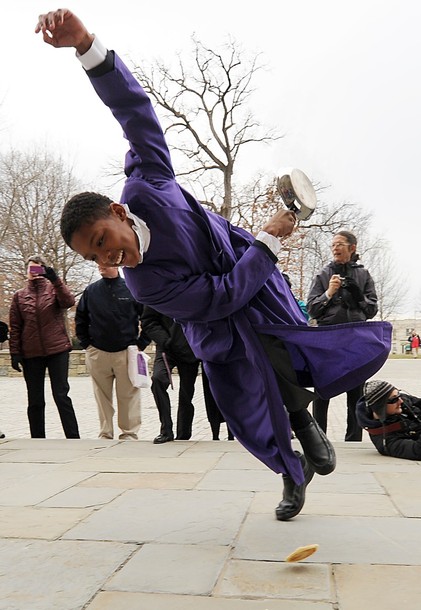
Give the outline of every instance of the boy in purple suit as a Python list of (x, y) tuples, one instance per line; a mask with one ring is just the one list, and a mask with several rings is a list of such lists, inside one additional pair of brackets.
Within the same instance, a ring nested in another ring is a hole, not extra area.
[[(310, 328), (286, 282), (276, 267), (277, 255), (283, 247), (279, 239), (291, 235), (296, 222), (295, 213), (281, 209), (267, 222), (256, 238), (221, 217), (207, 211), (177, 183), (165, 139), (149, 98), (118, 56), (105, 48), (70, 10), (60, 9), (40, 16), (35, 31), (42, 32), (45, 42), (55, 47), (73, 47), (99, 97), (110, 109), (121, 126), (130, 146), (125, 165), (126, 181), (120, 204), (96, 193), (80, 193), (66, 203), (61, 217), (61, 232), (67, 244), (85, 258), (106, 266), (123, 266), (126, 283), (136, 299), (180, 323), (196, 357), (202, 361), (215, 399), (235, 437), (254, 455), (276, 473), (282, 473), (284, 485), (283, 498), (275, 510), (278, 520), (288, 520), (297, 515), (304, 505), (306, 487), (316, 472), (325, 476), (335, 468), (335, 454), (331, 444), (306, 409), (314, 396), (306, 387), (315, 387), (319, 395), (332, 396), (373, 375), (387, 358), (390, 341), (390, 326), (382, 322), (325, 329)], [(292, 450), (291, 427), (301, 444), (303, 453)]]

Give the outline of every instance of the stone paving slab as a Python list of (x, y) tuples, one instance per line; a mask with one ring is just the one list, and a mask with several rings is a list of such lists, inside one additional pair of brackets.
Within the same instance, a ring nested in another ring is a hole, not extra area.
[[(417, 471), (411, 470), (410, 472), (398, 473), (394, 472), (390, 473), (376, 473), (376, 478), (390, 496), (392, 500), (400, 512), (407, 517), (416, 517), (421, 518), (421, 467)], [(420, 537), (420, 545), (421, 543), (421, 535)]]
[(87, 473), (73, 472), (64, 472), (57, 469), (43, 473), (30, 477), (25, 477), (23, 481), (18, 480), (7, 488), (7, 493), (3, 493), (0, 497), (0, 506), (28, 506), (35, 505), (69, 488), (87, 478)]
[(258, 560), (263, 561), (280, 560), (299, 546), (310, 544), (319, 544), (319, 550), (305, 561), (310, 562), (336, 564), (361, 563), (395, 565), (421, 565), (420, 538), (420, 521), (415, 519), (404, 519), (400, 517), (348, 517), (303, 515), (290, 522), (280, 523), (270, 520), (265, 514), (249, 514), (238, 537), (236, 547), (233, 552), (233, 557), (240, 559)]
[(170, 473), (190, 473), (205, 472), (215, 466), (218, 459), (217, 453), (199, 455), (185, 457), (179, 456), (163, 457), (160, 458), (153, 455), (149, 457), (132, 457), (126, 458), (112, 457), (106, 458), (101, 455), (93, 457), (80, 458), (71, 463), (63, 465), (63, 470), (77, 470), (81, 472), (127, 472), (137, 473), (142, 472), (153, 473), (151, 472), (161, 473), (165, 472)]
[(68, 507), (81, 508), (99, 507), (112, 501), (122, 493), (121, 490), (106, 488), (88, 488), (78, 485), (57, 494), (38, 504), (39, 507), (49, 507), (64, 508)]
[[(400, 514), (391, 498), (387, 495), (373, 494), (329, 493), (331, 492), (318, 493), (309, 488), (304, 508), (300, 514), (304, 515), (369, 516), (375, 517), (380, 516), (399, 516)], [(281, 498), (281, 491), (276, 492), (262, 492), (256, 493), (250, 508), (250, 513), (267, 513), (270, 506), (275, 507)]]
[(315, 601), (333, 600), (334, 594), (330, 577), (330, 568), (324, 565), (314, 564), (303, 564), (279, 563), (267, 561), (249, 561), (233, 560), (228, 563), (223, 576), (215, 590), (215, 595), (240, 597), (244, 598), (276, 598)]
[(327, 493), (332, 492), (344, 494), (350, 494), (354, 493), (365, 494), (383, 494), (384, 490), (372, 471), (370, 472), (358, 472), (354, 469), (352, 472), (342, 473), (336, 470), (328, 476), (315, 476), (311, 484), (311, 489), (312, 493)]
[[(220, 471), (224, 469), (229, 470), (260, 470), (267, 471), (267, 467), (250, 453), (241, 450), (224, 454), (220, 459), (217, 466)], [(238, 449), (238, 442), (234, 444)]]
[[(73, 449), (80, 450), (80, 439), (67, 439), (63, 444), (63, 439), (31, 439), (31, 443), (30, 445), (32, 450), (42, 450), (49, 451), (53, 450), (69, 451), (69, 449)], [(95, 440), (83, 439), (83, 451), (88, 452), (92, 450), (103, 449), (120, 444), (119, 441), (97, 439)], [(26, 450), (28, 447), (27, 439), (9, 438), (2, 439), (2, 448), (13, 449)]]
[(88, 453), (84, 450), (69, 450), (59, 450), (55, 449), (47, 450), (43, 449), (29, 450), (21, 449), (23, 450), (15, 450), (7, 451), (4, 455), (0, 456), (0, 463), (17, 463), (21, 462), (26, 463), (64, 463), (71, 463), (73, 464), (76, 459), (84, 457)]
[(134, 554), (120, 571), (108, 581), (105, 590), (111, 590), (179, 594), (190, 595), (211, 595), (218, 577), (227, 559), (230, 550), (228, 546), (175, 544), (144, 544), (141, 549)]
[(338, 565), (333, 568), (340, 610), (372, 609), (387, 610), (419, 610), (421, 606), (421, 567), (376, 565)]
[(19, 538), (51, 540), (58, 538), (71, 528), (90, 514), (91, 510), (69, 508), (65, 509), (49, 508), (43, 508), (23, 506), (19, 507), (16, 506), (12, 507), (0, 507), (0, 529), (2, 538)]
[(194, 489), (202, 478), (203, 474), (179, 473), (98, 473), (86, 479), (79, 484), (80, 487), (93, 487), (121, 489)]
[(264, 491), (268, 490), (279, 489), (279, 494), (282, 494), (283, 484), (280, 476), (267, 469), (263, 471), (259, 470), (220, 470), (214, 469), (206, 474), (197, 486), (198, 489), (209, 490), (227, 490)]
[(125, 492), (110, 504), (97, 511), (63, 536), (67, 539), (111, 540), (143, 543), (155, 541), (165, 543), (186, 544), (208, 544), (227, 545), (232, 543), (247, 512), (252, 497), (251, 493), (234, 491), (227, 492), (194, 491), (176, 490), (131, 490)]
[(25, 463), (21, 462), (15, 463), (0, 463), (0, 478), (3, 492), (0, 496), (0, 505), (2, 498), (7, 494), (6, 489), (10, 486), (12, 486), (18, 483), (22, 483), (26, 479), (31, 478), (37, 475), (47, 473), (47, 472), (51, 473), (59, 469), (60, 465), (49, 463), (50, 464), (38, 463)]
[(250, 600), (241, 598), (233, 599), (217, 597), (205, 597), (178, 595), (170, 595), (112, 592), (102, 592), (87, 606), (86, 610), (206, 610), (334, 610), (332, 604), (325, 602), (309, 602), (301, 600), (273, 600), (269, 599), (259, 600)]
[(69, 541), (58, 541), (52, 542), (24, 540), (0, 540), (0, 610), (82, 610), (102, 585), (137, 548), (133, 545), (127, 545), (115, 543)]

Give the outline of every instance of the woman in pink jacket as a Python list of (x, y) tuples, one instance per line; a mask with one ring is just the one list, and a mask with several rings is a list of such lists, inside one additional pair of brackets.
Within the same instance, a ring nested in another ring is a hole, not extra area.
[(13, 295), (10, 311), (10, 348), (12, 367), (19, 372), (23, 369), (28, 395), (28, 415), (31, 437), (36, 438), (45, 438), (45, 376), (48, 369), (53, 396), (58, 409), (61, 421), (66, 438), (79, 438), (78, 426), (71, 399), (68, 395), (69, 390), (68, 377), (69, 354), (71, 346), (64, 319), (64, 310), (75, 304), (75, 298), (64, 283), (40, 256), (34, 255), (27, 260), (27, 285)]

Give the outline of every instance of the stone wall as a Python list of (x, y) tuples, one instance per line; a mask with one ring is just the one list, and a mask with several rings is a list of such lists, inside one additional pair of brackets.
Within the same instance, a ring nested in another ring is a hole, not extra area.
[[(74, 350), (70, 352), (69, 371), (69, 376), (73, 377), (82, 376), (90, 376), (86, 368), (85, 359), (85, 351), (81, 350)], [(10, 354), (8, 349), (2, 349), (0, 352), (0, 376), (14, 377), (19, 376), (20, 378), (23, 374), (13, 370), (10, 363)], [(153, 361), (154, 351), (155, 353), (154, 347), (147, 346), (149, 347), (144, 351), (152, 358), (149, 362), (150, 371)]]

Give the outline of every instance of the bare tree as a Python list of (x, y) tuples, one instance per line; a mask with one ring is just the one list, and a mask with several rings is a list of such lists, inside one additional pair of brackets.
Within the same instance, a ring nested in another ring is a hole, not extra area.
[[(188, 62), (178, 55), (178, 68), (173, 71), (162, 63), (154, 62), (151, 67), (140, 66), (134, 63), (134, 73), (144, 89), (164, 112), (162, 121), (173, 152), (182, 154), (187, 164), (185, 169), (177, 172), (178, 176), (187, 178), (191, 189), (200, 201), (225, 218), (231, 219), (233, 206), (233, 176), (237, 160), (246, 145), (272, 142), (280, 137), (270, 130), (264, 132), (247, 105), (253, 90), (251, 84), (256, 73), (263, 67), (259, 62), (260, 55), (247, 56), (237, 43), (231, 40), (219, 51), (208, 48), (193, 36), (193, 65), (187, 69)], [(170, 138), (174, 132), (177, 138)]]
[[(261, 126), (251, 113), (249, 107), (253, 79), (262, 66), (257, 55), (247, 57), (236, 42), (230, 41), (220, 51), (208, 48), (193, 36), (193, 61), (189, 63), (179, 55), (176, 69), (172, 69), (157, 60), (148, 66), (133, 63), (134, 74), (161, 111), (161, 119), (168, 142), (175, 157), (183, 156), (182, 170), (177, 172), (178, 177), (186, 179), (192, 192), (201, 203), (213, 211), (256, 234), (263, 223), (283, 205), (276, 191), (274, 177), (257, 175), (247, 184), (241, 184), (235, 174), (238, 159), (246, 144), (269, 143), (281, 137), (272, 131), (262, 131)], [(318, 208), (309, 221), (299, 223), (294, 235), (284, 242), (284, 248), (279, 261), (279, 267), (290, 275), (296, 297), (305, 300), (314, 275), (331, 260), (330, 244), (334, 234), (342, 228), (354, 232), (358, 239), (359, 251), (373, 269), (379, 285), (379, 309), (382, 320), (396, 312), (397, 303), (390, 298), (388, 288), (395, 282), (392, 267), (373, 265), (377, 255), (379, 261), (384, 254), (385, 242), (370, 233), (371, 214), (348, 202), (332, 206), (319, 201), (327, 187), (315, 184), (319, 197)]]
[(382, 320), (393, 319), (402, 309), (407, 304), (407, 296), (401, 289), (401, 279), (391, 255), (389, 243), (385, 240), (379, 240), (377, 249), (367, 251), (363, 259), (367, 261), (368, 267), (375, 282), (376, 291), (378, 298), (378, 317)]
[(8, 306), (12, 294), (21, 287), (26, 274), (24, 263), (27, 257), (33, 254), (39, 254), (45, 258), (76, 293), (81, 292), (91, 278), (95, 267), (89, 267), (82, 258), (66, 246), (61, 236), (59, 227), (61, 211), (64, 202), (80, 187), (70, 168), (66, 167), (61, 157), (55, 157), (44, 150), (35, 150), (31, 152), (21, 152), (12, 150), (0, 155), (0, 249), (1, 281), (3, 289), (3, 306)]

